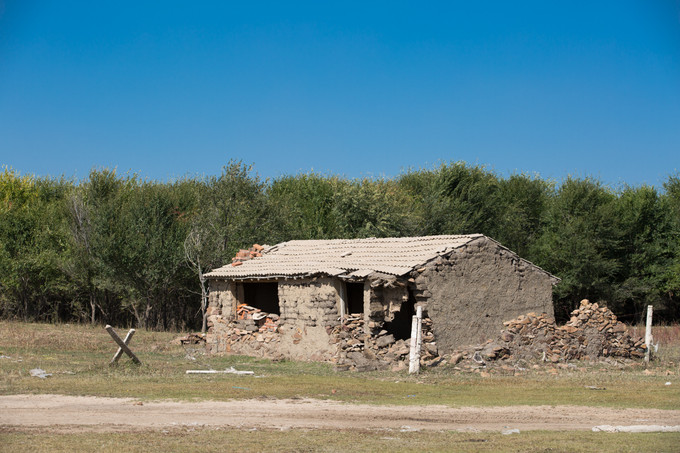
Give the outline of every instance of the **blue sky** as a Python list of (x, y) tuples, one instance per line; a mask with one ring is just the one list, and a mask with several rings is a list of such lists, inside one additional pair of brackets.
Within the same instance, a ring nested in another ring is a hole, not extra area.
[(109, 166), (161, 181), (184, 175), (218, 174), (230, 158), (253, 164), (260, 175), (270, 177), (313, 170), (352, 177), (395, 176), (409, 168), (430, 168), (441, 162), (460, 161), (482, 165), (504, 176), (519, 171), (559, 180), (567, 175), (594, 176), (609, 184), (660, 185), (680, 168), (680, 2), (676, 0), (561, 1), (323, 2), (134, 1), (0, 0), (0, 162), (24, 173), (85, 177), (91, 168)]

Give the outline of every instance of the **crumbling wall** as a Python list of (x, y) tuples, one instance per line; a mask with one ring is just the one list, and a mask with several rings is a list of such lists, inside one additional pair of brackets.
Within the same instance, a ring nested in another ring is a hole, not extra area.
[[(397, 371), (407, 369), (410, 350), (410, 339), (395, 339), (394, 335), (383, 329), (371, 333), (371, 329), (364, 329), (365, 320), (350, 316), (331, 330), (331, 342), (338, 347), (337, 356), (333, 361), (336, 365), (336, 370), (341, 371), (353, 370), (358, 371), (366, 371), (390, 369)], [(432, 321), (428, 318), (424, 318), (422, 326), (422, 342), (420, 362), (422, 366), (431, 366), (441, 361), (431, 329)]]
[(378, 274), (374, 274), (369, 277), (365, 286), (365, 306), (369, 309), (365, 310), (364, 319), (370, 333), (377, 334), (383, 327), (386, 322), (390, 322), (394, 320), (396, 314), (402, 310), (402, 306), (408, 301), (408, 290), (406, 281), (402, 281), (393, 276)]
[(503, 325), (503, 321), (516, 317), (523, 313), (532, 312), (553, 314), (552, 295), (552, 277), (519, 258), (513, 253), (487, 238), (480, 238), (455, 251), (446, 258), (440, 257), (417, 272), (413, 282), (416, 298), (423, 306), (433, 322), (433, 331), (440, 354), (450, 353), (458, 347), (492, 338)]
[(242, 286), (237, 283), (223, 280), (211, 280), (208, 316), (209, 329), (206, 339), (208, 351), (215, 353), (227, 353), (266, 357), (321, 361), (330, 360), (336, 355), (337, 347), (329, 342), (331, 328), (339, 322), (339, 294), (334, 281), (329, 278), (315, 278), (290, 281), (282, 281), (278, 283), (278, 296), (281, 315), (270, 315), (256, 321), (249, 310), (245, 310), (241, 316), (237, 316), (236, 309), (238, 302), (244, 298), (238, 293)]
[(226, 318), (230, 318), (234, 316), (237, 302), (237, 291), (235, 282), (222, 280), (210, 280), (210, 289), (208, 302), (208, 306), (206, 311), (208, 317), (215, 315), (219, 315)]

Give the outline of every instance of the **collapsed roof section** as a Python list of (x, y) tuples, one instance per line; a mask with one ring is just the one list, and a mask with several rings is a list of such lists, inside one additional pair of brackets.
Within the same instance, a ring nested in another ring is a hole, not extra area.
[(226, 279), (235, 280), (258, 279), (299, 278), (320, 275), (326, 275), (344, 278), (363, 278), (373, 273), (379, 273), (402, 276), (440, 256), (445, 256), (453, 251), (485, 236), (481, 234), (447, 235), (397, 238), (340, 239), (326, 240), (294, 240), (271, 246), (265, 246), (260, 256), (243, 262), (236, 266), (228, 264), (205, 275), (210, 279)]

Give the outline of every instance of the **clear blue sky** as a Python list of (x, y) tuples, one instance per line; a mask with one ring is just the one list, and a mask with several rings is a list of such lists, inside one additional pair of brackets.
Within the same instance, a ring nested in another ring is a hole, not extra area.
[(597, 1), (365, 1), (319, 2), (139, 1), (0, 0), (0, 162), (24, 173), (85, 177), (91, 168), (106, 166), (160, 180), (188, 174), (218, 174), (231, 157), (254, 165), (259, 175), (270, 177), (314, 170), (352, 177), (397, 175), (408, 168), (429, 168), (441, 162), (458, 161), (484, 165), (502, 175), (525, 172), (559, 180), (567, 175), (592, 175), (613, 186), (621, 183), (658, 185), (680, 169), (680, 4), (679, 0)]

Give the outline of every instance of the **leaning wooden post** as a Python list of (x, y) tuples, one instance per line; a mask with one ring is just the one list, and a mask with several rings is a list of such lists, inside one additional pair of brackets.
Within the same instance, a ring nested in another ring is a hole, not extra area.
[(416, 315), (413, 316), (412, 323), (412, 327), (410, 349), (409, 374), (418, 373), (420, 368), (420, 354), (422, 339), (421, 329), (422, 315), (422, 306), (418, 306)]
[[(122, 351), (126, 353), (135, 363), (140, 364), (142, 363), (137, 357), (122, 339), (118, 335), (115, 331), (112, 326), (108, 325), (104, 328), (110, 335), (118, 345)], [(129, 341), (134, 333), (134, 329), (131, 330), (126, 337), (126, 340)], [(112, 365), (115, 363), (114, 358), (117, 362), (118, 351), (110, 363)]]
[(653, 340), (652, 333), (652, 326), (653, 306), (648, 304), (647, 311), (647, 315), (645, 335), (645, 341), (646, 349), (645, 358), (645, 362), (650, 362), (652, 342)]

